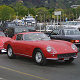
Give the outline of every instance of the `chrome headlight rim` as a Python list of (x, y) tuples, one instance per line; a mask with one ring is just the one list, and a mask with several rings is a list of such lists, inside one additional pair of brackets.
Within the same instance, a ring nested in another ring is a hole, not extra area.
[(53, 47), (49, 46), (46, 48), (47, 52), (49, 52), (51, 54), (56, 54), (57, 52)]
[(77, 49), (76, 45), (72, 44), (71, 46), (74, 51), (77, 51)]
[(47, 46), (46, 50), (48, 51), (46, 52), (51, 52), (52, 51), (52, 47), (51, 46)]

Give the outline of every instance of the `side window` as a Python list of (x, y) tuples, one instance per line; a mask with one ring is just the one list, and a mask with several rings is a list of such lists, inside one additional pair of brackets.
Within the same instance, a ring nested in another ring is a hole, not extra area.
[(59, 29), (59, 35), (62, 35), (63, 34), (61, 29), (60, 31)]
[(50, 34), (53, 35), (59, 35), (59, 30), (52, 30), (54, 31)]
[(22, 34), (18, 34), (16, 38), (16, 40), (23, 40), (23, 35)]
[(28, 41), (31, 40), (29, 36), (31, 36), (29, 34), (25, 34), (24, 36), (24, 40)]
[(65, 35), (65, 30), (62, 30), (62, 35)]

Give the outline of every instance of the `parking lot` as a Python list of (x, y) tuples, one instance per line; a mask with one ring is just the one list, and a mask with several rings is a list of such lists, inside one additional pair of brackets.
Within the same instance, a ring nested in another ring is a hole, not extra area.
[(45, 66), (40, 66), (36, 64), (30, 59), (21, 57), (17, 57), (16, 59), (8, 59), (7, 54), (0, 54), (0, 80), (80, 80), (80, 54), (78, 54), (78, 58), (73, 61), (73, 63), (69, 64), (67, 64), (63, 62), (59, 62), (49, 61), (47, 65)]

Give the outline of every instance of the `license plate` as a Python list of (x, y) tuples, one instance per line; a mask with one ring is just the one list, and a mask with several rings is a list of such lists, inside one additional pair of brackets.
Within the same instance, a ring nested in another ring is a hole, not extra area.
[(69, 58), (64, 58), (64, 60), (69, 60)]

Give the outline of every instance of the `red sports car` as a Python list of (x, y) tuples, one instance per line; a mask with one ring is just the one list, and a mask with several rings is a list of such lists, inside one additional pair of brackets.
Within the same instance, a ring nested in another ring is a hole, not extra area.
[(1, 30), (0, 32), (0, 53), (2, 53), (7, 52), (5, 48), (4, 50), (4, 43), (10, 39), (10, 38), (5, 36), (5, 35)]
[(10, 59), (13, 58), (15, 58), (16, 55), (19, 55), (33, 58), (36, 63), (42, 65), (46, 64), (46, 63), (48, 59), (53, 60), (64, 60), (66, 62), (71, 63), (76, 57), (77, 59), (77, 54), (78, 52), (77, 47), (73, 44), (69, 42), (65, 41), (57, 40), (52, 40), (48, 37), (47, 36), (46, 34), (39, 32), (28, 32), (24, 33), (20, 33), (13, 36), (13, 38), (8, 41), (4, 44), (5, 49), (7, 49), (7, 54)]

